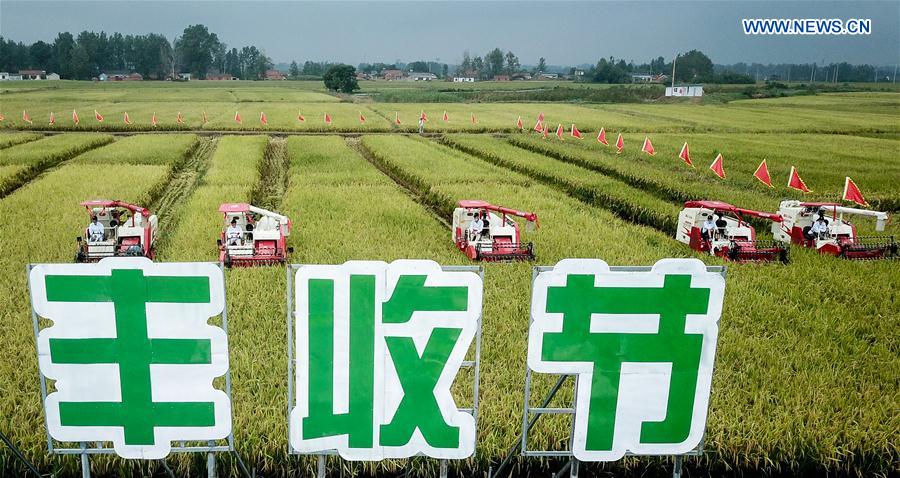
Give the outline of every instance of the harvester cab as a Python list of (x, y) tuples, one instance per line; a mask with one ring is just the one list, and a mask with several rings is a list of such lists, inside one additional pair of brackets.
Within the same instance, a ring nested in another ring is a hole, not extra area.
[[(898, 246), (891, 235), (877, 236), (858, 236), (855, 225), (844, 219), (844, 215), (856, 215), (876, 218), (875, 232), (883, 232), (888, 219), (888, 213), (847, 207), (834, 203), (803, 202), (796, 200), (786, 200), (781, 202), (779, 212), (783, 219), (783, 223), (771, 225), (774, 238), (784, 243), (792, 243), (803, 247), (814, 248), (822, 253), (850, 259), (878, 259), (898, 257)], [(816, 228), (820, 215), (824, 221)]]
[(291, 248), (286, 247), (286, 238), (291, 232), (292, 222), (285, 216), (244, 203), (229, 203), (220, 205), (219, 210), (224, 216), (223, 228), (217, 243), (220, 252), (219, 261), (227, 267), (281, 264), (285, 262), (287, 253), (293, 252)]
[[(753, 217), (771, 221), (775, 224), (780, 224), (782, 219), (779, 215), (739, 208), (720, 201), (688, 201), (680, 214), (676, 240), (689, 245), (692, 249), (734, 261), (743, 262), (751, 261), (766, 262), (778, 260), (784, 263), (788, 263), (788, 249), (781, 244), (774, 241), (757, 241), (754, 227), (746, 221), (744, 217)], [(704, 224), (711, 224), (715, 226), (704, 232)]]
[[(83, 235), (76, 238), (77, 248), (74, 262), (96, 262), (106, 257), (129, 256), (143, 256), (153, 260), (155, 256), (154, 244), (156, 239), (158, 222), (156, 215), (151, 214), (149, 210), (143, 207), (116, 200), (93, 200), (80, 203), (90, 216), (90, 224), (83, 230)], [(98, 219), (94, 225), (94, 218)]]
[[(538, 227), (538, 220), (535, 213), (515, 210), (495, 205), (479, 200), (460, 200), (453, 214), (452, 237), (457, 247), (473, 260), (486, 261), (501, 261), (534, 260), (533, 244), (524, 242), (520, 225), (511, 217), (519, 217), (526, 220), (525, 228), (530, 231)], [(477, 214), (481, 218), (483, 227), (480, 233), (473, 230), (472, 224)]]

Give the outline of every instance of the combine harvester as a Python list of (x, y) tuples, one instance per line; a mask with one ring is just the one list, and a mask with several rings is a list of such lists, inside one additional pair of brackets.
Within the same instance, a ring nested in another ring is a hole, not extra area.
[(96, 262), (107, 257), (132, 256), (143, 256), (153, 260), (155, 256), (154, 245), (157, 233), (157, 216), (151, 214), (149, 210), (143, 207), (116, 200), (93, 200), (79, 203), (85, 207), (91, 218), (92, 223), (95, 216), (103, 229), (103, 234), (96, 233), (91, 235), (90, 226), (84, 230), (84, 235), (76, 238), (77, 248), (75, 263)]
[[(874, 217), (876, 221), (876, 232), (883, 232), (888, 218), (888, 213), (846, 207), (836, 203), (803, 202), (796, 200), (785, 200), (780, 203), (779, 213), (783, 218), (782, 224), (772, 224), (772, 231), (776, 240), (816, 249), (821, 253), (849, 259), (865, 260), (897, 257), (898, 247), (892, 236), (872, 236), (862, 237), (858, 236), (854, 225), (844, 219), (844, 214)], [(823, 216), (827, 222), (827, 231), (816, 234), (811, 238), (806, 237), (819, 215)]]
[[(688, 245), (694, 250), (711, 254), (728, 260), (740, 262), (768, 262), (778, 260), (785, 264), (789, 261), (787, 248), (776, 241), (757, 241), (755, 230), (744, 218), (754, 217), (771, 221), (779, 225), (782, 221), (781, 215), (744, 209), (719, 201), (688, 201), (679, 215), (679, 227), (675, 239)], [(701, 232), (703, 223), (710, 217), (720, 222), (708, 241), (703, 238)], [(715, 216), (721, 216), (720, 220)]]
[(286, 260), (286, 254), (294, 252), (292, 248), (286, 246), (286, 238), (291, 232), (292, 222), (285, 216), (244, 203), (229, 203), (220, 205), (219, 210), (224, 216), (223, 229), (217, 242), (220, 253), (219, 261), (227, 267), (244, 267), (249, 266), (283, 264)]
[[(534, 260), (533, 243), (523, 243), (519, 224), (510, 218), (510, 215), (526, 219), (526, 229), (533, 230), (538, 224), (538, 219), (535, 213), (515, 210), (493, 205), (487, 202), (478, 200), (460, 200), (453, 214), (452, 227), (452, 237), (457, 247), (473, 260), (494, 262), (501, 261)], [(486, 219), (482, 234), (474, 234), (469, 228), (476, 214)]]

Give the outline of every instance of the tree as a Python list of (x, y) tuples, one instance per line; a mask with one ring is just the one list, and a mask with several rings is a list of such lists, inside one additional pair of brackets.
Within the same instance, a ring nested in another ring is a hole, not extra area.
[(692, 50), (682, 55), (678, 56), (675, 67), (675, 77), (676, 81), (690, 81), (697, 77), (707, 77), (713, 75), (713, 64), (709, 57), (698, 50)]
[(546, 61), (544, 57), (540, 57), (535, 72), (536, 73), (546, 72), (547, 66)]
[(651, 74), (662, 74), (668, 71), (665, 59), (661, 56), (660, 56), (650, 61), (649, 68)]
[(507, 74), (511, 75), (519, 71), (520, 67), (520, 63), (518, 58), (512, 51), (508, 51), (505, 56), (506, 64), (506, 70)]
[(72, 51), (75, 45), (74, 39), (71, 33), (67, 32), (59, 33), (53, 44), (53, 50), (52, 69), (59, 73), (61, 77), (69, 79), (74, 77), (71, 65), (71, 61)]
[(484, 69), (485, 65), (484, 66), (484, 61), (480, 56), (476, 56), (472, 61), (471, 68), (476, 71), (476, 75), (483, 77), (482, 73)]
[(290, 65), (289, 74), (289, 75), (291, 79), (298, 79), (301, 73), (298, 63), (296, 61), (292, 61)]
[(355, 90), (359, 89), (358, 83), (356, 77), (356, 70), (353, 66), (342, 64), (330, 66), (323, 76), (324, 83), (326, 88), (333, 91), (339, 91), (345, 93), (351, 93)]
[(45, 70), (49, 70), (51, 61), (53, 54), (53, 48), (48, 44), (42, 41), (38, 41), (29, 47), (29, 54), (32, 66), (38, 69)]
[(226, 54), (225, 61), (225, 72), (226, 72), (233, 77), (238, 78), (242, 78), (242, 71), (240, 57), (239, 52), (237, 48), (233, 48)]
[(176, 57), (181, 68), (204, 80), (208, 72), (214, 64), (215, 57), (221, 50), (217, 35), (208, 31), (207, 27), (201, 24), (187, 26), (183, 32), (182, 36), (175, 41)]
[(415, 61), (408, 64), (407, 67), (408, 70), (414, 72), (428, 72), (429, 70), (428, 64), (424, 61)]
[(83, 45), (78, 44), (73, 48), (70, 63), (71, 73), (73, 79), (90, 79), (92, 74), (92, 70), (88, 53), (86, 49)]
[(449, 74), (449, 65), (447, 64), (443, 64), (442, 67), (442, 72), (441, 76), (444, 78), (447, 78)]
[(488, 68), (488, 76), (492, 78), (502, 73), (504, 64), (504, 54), (499, 48), (495, 48), (485, 56), (485, 62)]

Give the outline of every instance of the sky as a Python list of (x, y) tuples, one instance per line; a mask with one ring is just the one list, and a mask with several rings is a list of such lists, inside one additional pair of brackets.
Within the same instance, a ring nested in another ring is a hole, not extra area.
[[(846, 62), (891, 65), (900, 63), (900, 1), (704, 1), (454, 1), (282, 1), (157, 1), (139, 0), (93, 1), (0, 0), (0, 36), (29, 44), (40, 39), (51, 43), (59, 31), (116, 31), (126, 34), (161, 33), (173, 40), (190, 24), (203, 23), (231, 48), (254, 44), (276, 62), (331, 60), (349, 63), (430, 60), (453, 64), (460, 61), (464, 49), (478, 56), (496, 47), (514, 52), (523, 64), (536, 64), (539, 57), (545, 57), (549, 65), (573, 65), (597, 62), (598, 58), (612, 56), (641, 63), (661, 55), (669, 59), (676, 53), (698, 48), (718, 63)], [(853, 36), (747, 36), (741, 28), (741, 18), (871, 18), (873, 34)]]

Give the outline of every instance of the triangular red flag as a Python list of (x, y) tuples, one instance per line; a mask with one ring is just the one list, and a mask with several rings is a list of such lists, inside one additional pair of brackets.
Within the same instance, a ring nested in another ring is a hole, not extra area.
[(95, 117), (95, 119), (99, 122), (103, 122), (104, 119), (102, 115), (96, 110), (94, 111)]
[(570, 133), (572, 137), (580, 139), (584, 139), (581, 133), (577, 128), (575, 124), (573, 123), (571, 127), (571, 129)]
[[(157, 126), (157, 118), (155, 112), (154, 112), (151, 119), (151, 125), (155, 127)], [(239, 120), (239, 117), (238, 118)]]
[(560, 123), (556, 131), (556, 136), (559, 140), (563, 140), (563, 129), (561, 125)]
[(5, 119), (5, 115), (4, 117), (2, 113), (0, 113), (0, 122), (4, 121)]
[(55, 125), (55, 116), (53, 112), (50, 112), (49, 123), (49, 125)]
[(692, 167), (693, 167), (693, 164), (690, 158), (689, 147), (687, 142), (685, 142), (679, 154), (679, 158), (681, 158), (684, 162)]
[(234, 119), (237, 123), (242, 124), (242, 119), (239, 113), (239, 112), (236, 111), (234, 118)]
[(535, 125), (534, 127), (534, 131), (541, 133), (544, 131), (544, 124), (540, 121), (538, 121)]
[(761, 182), (771, 188), (775, 188), (772, 184), (770, 175), (768, 170), (767, 163), (766, 159), (763, 159), (753, 175)]
[(543, 123), (544, 119), (544, 115), (543, 112), (540, 112), (537, 120), (539, 124), (540, 123)]
[(710, 166), (709, 169), (713, 171), (719, 178), (724, 179), (726, 178), (723, 161), (725, 161), (723, 157), (720, 152), (716, 157), (714, 161)]
[(420, 116), (420, 120), (426, 122), (428, 121), (427, 116), (424, 110), (422, 110)]
[(364, 115), (360, 112), (358, 112), (359, 116), (359, 119), (360, 123), (365, 123), (366, 119)]
[(448, 114), (445, 109), (444, 113), (443, 111), (443, 116), (442, 118), (444, 122), (449, 122), (449, 118)]
[(542, 131), (542, 135), (544, 139), (547, 139), (549, 134), (549, 127), (548, 125), (544, 125), (544, 127)]
[(855, 184), (850, 178), (846, 176), (845, 181), (844, 191), (842, 197), (843, 201), (850, 201), (862, 206), (868, 207), (869, 205), (862, 195), (859, 189)]
[(474, 113), (471, 113), (471, 120), (472, 124), (477, 124), (477, 119)]
[(619, 133), (616, 142), (617, 154), (621, 153), (624, 147), (624, 140), (621, 133)]
[(177, 114), (176, 122), (179, 124), (183, 124), (183, 118), (181, 113), (180, 110)]
[(605, 129), (602, 126), (601, 129), (598, 134), (597, 139), (598, 142), (604, 145), (608, 146), (608, 141), (607, 141)]
[(523, 124), (521, 116), (518, 116), (516, 123), (516, 127), (520, 130), (524, 129), (523, 128)]
[(298, 115), (297, 117), (298, 121), (303, 122), (305, 122), (305, 118), (298, 109)]
[(73, 123), (77, 126), (79, 122), (79, 118), (77, 114), (76, 110), (73, 109), (72, 118)]
[(129, 116), (127, 112), (124, 112), (123, 121), (126, 125), (131, 125), (132, 123)]
[(400, 124), (401, 126), (401, 121), (399, 117), (399, 113), (397, 112), (395, 112), (395, 124), (399, 126)]
[(811, 192), (807, 187), (797, 172), (796, 168), (792, 165), (790, 173), (787, 187), (793, 189), (806, 193)]
[(266, 126), (268, 125), (267, 120), (267, 118), (264, 112), (261, 112), (260, 115), (260, 121), (262, 125)]
[(645, 139), (642, 148), (642, 152), (644, 152), (652, 156), (653, 155), (655, 154), (655, 150), (652, 145), (651, 140), (650, 142), (649, 137), (645, 137)]
[(330, 126), (332, 122), (332, 120), (330, 116), (326, 113), (325, 112), (324, 119), (325, 124), (329, 125)]
[(33, 124), (33, 122), (30, 117), (24, 109), (23, 112), (23, 121), (29, 124)]

